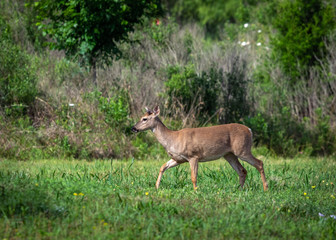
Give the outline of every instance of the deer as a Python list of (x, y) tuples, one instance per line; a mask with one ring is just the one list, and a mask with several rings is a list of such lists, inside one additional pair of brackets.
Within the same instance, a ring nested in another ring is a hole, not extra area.
[(159, 106), (155, 106), (153, 110), (146, 108), (146, 112), (136, 124), (131, 128), (134, 133), (142, 131), (151, 130), (160, 144), (164, 147), (171, 159), (161, 166), (155, 186), (158, 190), (163, 174), (167, 169), (175, 167), (183, 163), (189, 162), (191, 171), (191, 180), (195, 191), (197, 187), (198, 163), (216, 160), (222, 157), (226, 159), (231, 166), (238, 174), (240, 187), (243, 188), (247, 174), (246, 170), (241, 164), (238, 159), (240, 159), (250, 164), (258, 170), (261, 176), (264, 191), (268, 191), (268, 184), (267, 184), (262, 161), (253, 156), (251, 151), (252, 143), (252, 133), (251, 129), (244, 125), (236, 123), (226, 124), (206, 127), (192, 128), (186, 128), (176, 131), (168, 129), (159, 118), (160, 110)]

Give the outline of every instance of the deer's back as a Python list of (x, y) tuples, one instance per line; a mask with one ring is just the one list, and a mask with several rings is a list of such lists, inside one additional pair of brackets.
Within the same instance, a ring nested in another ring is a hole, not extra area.
[(252, 137), (251, 130), (247, 127), (243, 125), (234, 123), (232, 124), (227, 124), (207, 127), (197, 128), (188, 128), (180, 130), (176, 132), (177, 136), (177, 141), (174, 149), (178, 150), (182, 154), (188, 157), (197, 156), (203, 159), (213, 160), (218, 158), (230, 152), (240, 155), (239, 154), (245, 151), (250, 151), (252, 143)]

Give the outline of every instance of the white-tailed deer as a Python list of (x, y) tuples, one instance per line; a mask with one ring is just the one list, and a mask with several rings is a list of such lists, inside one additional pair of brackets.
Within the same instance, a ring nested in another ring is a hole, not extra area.
[(234, 123), (208, 127), (196, 128), (188, 128), (177, 131), (170, 130), (163, 124), (159, 118), (160, 109), (157, 105), (153, 111), (147, 110), (146, 114), (140, 118), (142, 119), (131, 128), (133, 132), (145, 131), (151, 129), (162, 146), (164, 147), (171, 158), (168, 162), (162, 165), (156, 184), (156, 188), (159, 188), (160, 182), (164, 171), (170, 168), (177, 166), (182, 163), (189, 162), (191, 170), (191, 178), (195, 191), (197, 188), (198, 163), (214, 160), (224, 157), (238, 174), (241, 187), (243, 187), (247, 173), (246, 169), (239, 163), (238, 158), (249, 163), (253, 166), (260, 172), (264, 190), (268, 189), (263, 167), (263, 162), (254, 157), (251, 152), (252, 140), (252, 133), (250, 129), (243, 125)]

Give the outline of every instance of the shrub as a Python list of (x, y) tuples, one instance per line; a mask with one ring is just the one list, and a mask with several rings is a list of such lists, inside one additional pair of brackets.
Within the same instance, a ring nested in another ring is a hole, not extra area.
[(248, 91), (247, 87), (248, 87), (249, 78), (247, 76), (247, 66), (246, 60), (242, 59), (240, 55), (237, 56), (233, 56), (231, 60), (231, 64), (228, 64), (227, 70), (219, 73), (220, 75), (222, 89), (220, 102), (219, 100), (218, 103), (223, 109), (220, 115), (220, 122), (225, 123), (239, 122), (241, 119), (249, 114), (250, 105), (247, 98)]
[(105, 115), (105, 122), (111, 126), (119, 128), (119, 130), (125, 130), (129, 123), (129, 102), (126, 90), (125, 92), (123, 89), (122, 91), (115, 91), (113, 97), (104, 97), (102, 93), (103, 92), (95, 91), (87, 94), (85, 97), (92, 101), (93, 100), (97, 101), (99, 110)]
[(196, 74), (194, 66), (189, 64), (189, 65), (182, 67), (177, 66), (169, 67), (167, 71), (168, 73), (168, 80), (165, 82), (166, 90), (164, 95), (168, 98), (169, 105), (173, 105), (174, 102), (178, 102), (179, 106), (177, 107), (183, 107), (185, 112), (187, 113), (193, 110), (193, 108), (200, 108), (199, 116), (200, 120), (205, 120), (209, 116), (216, 112), (217, 108), (217, 100), (219, 93), (220, 85), (219, 72), (211, 68), (209, 72), (203, 72), (200, 76)]
[(336, 147), (335, 143), (336, 141), (335, 133), (330, 124), (330, 119), (328, 116), (324, 116), (320, 110), (316, 110), (319, 117), (316, 126), (311, 126), (311, 124), (305, 124), (311, 121), (307, 119), (303, 122), (295, 121), (290, 114), (289, 108), (283, 108), (281, 114), (276, 117), (270, 117), (264, 114), (259, 113), (252, 117), (246, 118), (244, 119), (244, 123), (252, 129), (253, 133), (253, 138), (257, 145), (265, 145), (273, 152), (279, 155), (291, 157), (304, 153), (307, 155), (327, 155), (334, 154)]
[[(303, 133), (301, 125), (293, 121), (289, 118), (286, 118), (286, 109), (284, 109), (284, 117), (275, 118), (271, 118), (265, 115), (259, 113), (253, 117), (245, 118), (244, 120), (244, 124), (251, 128), (253, 133), (253, 139), (256, 143), (256, 145), (264, 145), (274, 153), (276, 154), (280, 154), (284, 156), (295, 156), (300, 150), (304, 145), (300, 136), (299, 135)], [(294, 127), (298, 127), (298, 131), (292, 131)]]
[(317, 118), (317, 123), (315, 127), (312, 131), (313, 131), (313, 137), (311, 138), (310, 139), (312, 143), (313, 147), (313, 151), (312, 153), (316, 155), (318, 154), (322, 154), (326, 155), (330, 154), (334, 154), (336, 150), (336, 135), (335, 130), (332, 129), (330, 122), (330, 116), (323, 114), (320, 108), (316, 110)]
[(336, 25), (336, 17), (332, 2), (331, 1), (317, 0), (312, 0), (308, 1), (302, 0), (285, 0), (279, 4), (277, 16), (274, 20), (273, 26), (278, 30), (278, 34), (272, 38), (272, 42), (274, 54), (274, 58), (279, 58), (286, 73), (289, 74), (295, 82), (300, 75), (300, 73), (297, 66), (306, 67), (315, 65), (323, 56), (325, 52), (325, 44), (324, 40)]
[[(225, 123), (238, 122), (249, 113), (249, 105), (247, 99), (247, 89), (248, 79), (246, 75), (246, 67), (244, 67), (245, 62), (235, 57), (226, 69), (212, 67), (208, 70), (202, 72), (199, 76), (196, 72), (194, 66), (190, 64), (184, 67), (175, 66), (168, 68), (168, 79), (165, 83), (166, 89), (165, 95), (168, 100), (170, 106), (177, 102), (183, 108), (186, 113), (196, 112), (198, 120), (202, 122), (207, 122), (211, 119)], [(213, 118), (215, 114), (219, 118)], [(199, 112), (194, 110), (198, 108)]]
[(0, 20), (0, 26), (2, 31), (0, 34), (0, 106), (6, 109), (6, 113), (9, 115), (16, 114), (21, 114), (26, 112), (27, 107), (31, 105), (38, 93), (36, 85), (37, 80), (31, 65), (28, 55), (21, 49), (11, 41), (8, 33), (10, 32), (9, 28)]
[(195, 21), (206, 27), (207, 31), (212, 34), (216, 34), (222, 30), (222, 26), (228, 22), (233, 23), (237, 23), (245, 22), (249, 20), (249, 12), (248, 5), (250, 7), (255, 4), (254, 1), (229, 0), (225, 1), (217, 1), (213, 0), (203, 1), (199, 1), (187, 0), (181, 1), (177, 0), (166, 4), (169, 6), (168, 11), (180, 22), (188, 22)]

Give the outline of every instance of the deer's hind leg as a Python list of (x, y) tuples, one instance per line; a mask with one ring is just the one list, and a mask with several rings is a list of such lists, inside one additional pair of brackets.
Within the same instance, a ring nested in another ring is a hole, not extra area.
[(155, 187), (156, 185), (156, 189), (158, 189), (160, 184), (160, 182), (162, 178), (163, 174), (167, 169), (177, 166), (182, 163), (179, 163), (172, 159), (170, 159), (170, 160), (161, 166), (157, 181)]
[(242, 189), (244, 185), (246, 179), (247, 173), (246, 169), (242, 166), (238, 159), (234, 154), (230, 153), (224, 156), (224, 158), (228, 161), (232, 168), (236, 171), (239, 176), (239, 182)]
[(265, 175), (263, 166), (263, 162), (260, 160), (256, 158), (251, 154), (253, 153), (247, 153), (237, 157), (241, 158), (240, 159), (247, 162), (256, 168), (260, 173), (263, 184), (264, 191), (268, 190), (268, 186)]

